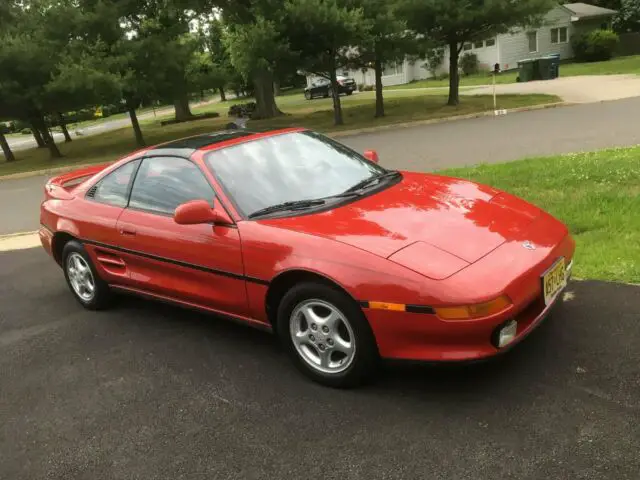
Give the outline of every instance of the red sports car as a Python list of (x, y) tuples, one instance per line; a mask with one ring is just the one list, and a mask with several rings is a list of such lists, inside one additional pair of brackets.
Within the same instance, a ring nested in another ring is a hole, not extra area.
[(197, 136), (138, 151), (110, 165), (90, 167), (53, 178), (46, 185), (39, 232), (44, 247), (62, 268), (72, 293), (86, 309), (108, 307), (113, 292), (129, 292), (212, 312), (275, 332), (297, 366), (313, 379), (331, 386), (353, 386), (371, 377), (380, 358), (428, 361), (459, 361), (480, 359), (496, 355), (517, 343), (538, 325), (558, 300), (570, 277), (575, 244), (565, 225), (535, 206), (500, 190), (460, 179), (381, 168), (373, 150), (362, 155), (322, 135), (301, 128), (259, 133), (238, 130)]

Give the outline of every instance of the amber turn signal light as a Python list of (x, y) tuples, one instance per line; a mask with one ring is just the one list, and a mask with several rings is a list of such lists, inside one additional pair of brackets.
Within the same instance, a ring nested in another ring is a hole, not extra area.
[(436, 315), (445, 320), (462, 320), (478, 318), (490, 316), (502, 312), (512, 305), (511, 300), (506, 296), (501, 296), (491, 301), (479, 304), (458, 306), (442, 307), (436, 307), (434, 308)]

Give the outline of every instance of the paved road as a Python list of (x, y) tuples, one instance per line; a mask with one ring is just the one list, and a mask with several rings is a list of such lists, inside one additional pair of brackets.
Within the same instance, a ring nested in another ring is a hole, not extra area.
[(505, 116), (458, 121), (345, 137), (341, 141), (361, 151), (370, 147), (377, 150), (384, 165), (415, 170), (430, 170), (481, 163), (492, 163), (509, 161), (526, 157), (558, 154), (640, 144), (640, 97), (629, 99), (510, 114)]
[(40, 175), (38, 176), (21, 179), (8, 180), (4, 181), (0, 180), (0, 235), (36, 230), (39, 225), (39, 208), (44, 196), (44, 192), (43, 187), (48, 177)]
[[(132, 125), (130, 119), (127, 117), (118, 119), (101, 122), (91, 126), (81, 128), (83, 136), (93, 135)], [(9, 144), (14, 151), (23, 150), (29, 148), (33, 148), (37, 145), (32, 135), (26, 135), (19, 137), (11, 137), (7, 138)], [(169, 114), (173, 112), (173, 108), (163, 108), (156, 111), (156, 115), (160, 116)], [(138, 115), (138, 119), (143, 120), (151, 118), (155, 115), (152, 111)], [(64, 138), (61, 133), (54, 133), (53, 136), (57, 142), (61, 142)], [(74, 129), (70, 127), (70, 135), (75, 136)]]
[(83, 312), (67, 290), (60, 271), (40, 249), (0, 253), (0, 479), (275, 479), (290, 478), (363, 479), (586, 479), (637, 480), (640, 469), (640, 384), (638, 375), (640, 288), (593, 282), (573, 282), (569, 288), (575, 297), (518, 348), (499, 361), (483, 365), (452, 368), (388, 368), (376, 385), (357, 391), (335, 391), (312, 384), (298, 374), (266, 334), (217, 319), (135, 299), (124, 299), (114, 310), (98, 313)]
[[(482, 118), (385, 131), (340, 138), (342, 142), (360, 151), (370, 148), (376, 149), (380, 155), (382, 164), (389, 167), (423, 171), (487, 162), (504, 162), (524, 157), (593, 150), (601, 148), (640, 144), (640, 98), (512, 114), (500, 117)], [(0, 181), (0, 234), (38, 229), (37, 209), (42, 197), (43, 176), (19, 180)]]

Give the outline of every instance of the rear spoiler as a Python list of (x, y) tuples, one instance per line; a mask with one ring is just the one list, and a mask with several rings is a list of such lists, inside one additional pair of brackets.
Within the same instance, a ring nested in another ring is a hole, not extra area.
[(91, 178), (102, 171), (113, 163), (104, 163), (106, 164), (93, 165), (88, 167), (82, 168), (53, 177), (46, 182), (45, 187), (45, 194), (47, 199), (53, 198), (55, 199), (68, 200), (73, 198), (73, 189)]

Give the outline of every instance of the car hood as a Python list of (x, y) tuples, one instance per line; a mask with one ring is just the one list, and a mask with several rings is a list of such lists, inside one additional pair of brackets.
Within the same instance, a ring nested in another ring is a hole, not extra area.
[(437, 252), (442, 252), (441, 257), (449, 267), (444, 269), (442, 276), (453, 268), (461, 268), (476, 261), (505, 242), (522, 237), (528, 227), (541, 213), (539, 209), (515, 197), (492, 188), (459, 179), (429, 174), (402, 172), (403, 178), (400, 182), (379, 192), (334, 209), (313, 214), (261, 221), (270, 225), (329, 238), (389, 259), (397, 253), (398, 263), (415, 263), (416, 257), (427, 256), (433, 258)]

